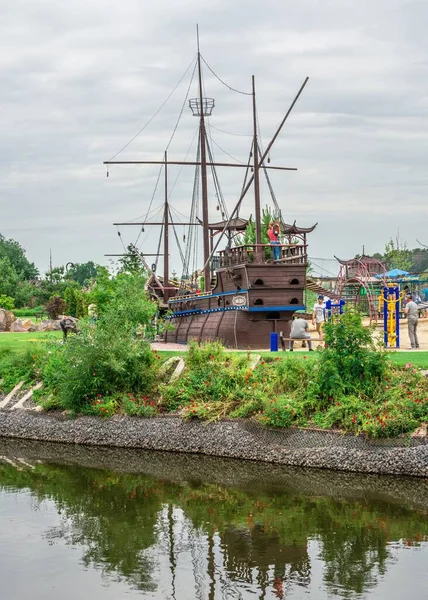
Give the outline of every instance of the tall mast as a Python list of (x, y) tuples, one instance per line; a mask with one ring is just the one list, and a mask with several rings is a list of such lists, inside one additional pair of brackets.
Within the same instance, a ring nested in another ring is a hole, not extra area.
[(254, 172), (254, 183), (255, 205), (255, 215), (256, 237), (256, 244), (262, 244), (261, 235), (261, 219), (260, 196), (259, 164), (258, 148), (257, 127), (256, 99), (255, 92), (255, 78), (253, 74), (252, 79), (253, 112), (253, 150)]
[(203, 238), (204, 272), (204, 291), (210, 291), (211, 287), (211, 272), (209, 259), (210, 255), (209, 230), (208, 197), (207, 171), (206, 148), (206, 134), (204, 112), (205, 108), (204, 103), (202, 83), (201, 57), (199, 43), (199, 30), (197, 25), (197, 55), (198, 67), (199, 89), (199, 100), (200, 108), (199, 112), (200, 120), (200, 137), (201, 161), (202, 204)]
[(170, 293), (169, 286), (169, 215), (168, 192), (168, 180), (167, 157), (167, 151), (165, 151), (164, 160), (165, 158), (164, 175), (165, 196), (164, 209), (164, 275), (164, 279), (163, 283), (164, 287), (164, 302), (167, 303), (169, 298)]

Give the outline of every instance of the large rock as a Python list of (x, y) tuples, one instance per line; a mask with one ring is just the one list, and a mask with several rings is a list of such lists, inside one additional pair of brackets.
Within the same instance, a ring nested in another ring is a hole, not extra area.
[(13, 332), (23, 332), (25, 331), (23, 323), (21, 319), (18, 319), (12, 323), (10, 327), (10, 331)]
[(16, 318), (12, 312), (4, 309), (0, 308), (0, 332), (9, 331), (11, 330), (11, 327), (12, 323), (16, 321)]
[(59, 322), (59, 321), (48, 319), (40, 322), (38, 326), (38, 331), (49, 331), (60, 330), (61, 328)]
[(23, 319), (22, 322), (24, 330), (25, 331), (36, 331), (37, 329), (37, 328), (34, 322), (30, 319)]

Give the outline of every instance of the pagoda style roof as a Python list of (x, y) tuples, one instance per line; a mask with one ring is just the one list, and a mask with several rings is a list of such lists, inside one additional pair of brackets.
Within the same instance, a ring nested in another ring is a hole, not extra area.
[(248, 220), (240, 218), (235, 218), (229, 221), (222, 221), (215, 223), (209, 224), (208, 227), (210, 230), (219, 231), (223, 231), (226, 227), (226, 230), (245, 231), (246, 227), (248, 223)]
[(284, 234), (289, 235), (295, 234), (295, 235), (311, 233), (315, 229), (318, 224), (319, 223), (315, 223), (312, 227), (305, 228), (296, 226), (296, 220), (292, 225), (284, 223), (284, 227), (283, 232)]
[(360, 258), (356, 257), (346, 260), (339, 259), (335, 254), (334, 257), (340, 264), (345, 265), (349, 265), (357, 263), (372, 264), (384, 264), (380, 260), (363, 254)]

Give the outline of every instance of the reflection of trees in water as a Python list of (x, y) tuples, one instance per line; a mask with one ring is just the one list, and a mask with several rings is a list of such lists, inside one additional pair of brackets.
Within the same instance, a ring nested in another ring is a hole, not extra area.
[(195, 597), (207, 597), (211, 600), (218, 593), (231, 597), (239, 597), (241, 585), (252, 585), (264, 596), (269, 587), (278, 598), (285, 597), (289, 585), (309, 586), (311, 574), (311, 566), (307, 551), (307, 538), (317, 539), (320, 545), (320, 556), (325, 563), (324, 578), (328, 589), (349, 597), (366, 591), (376, 585), (378, 577), (386, 571), (388, 558), (387, 543), (392, 540), (408, 539), (410, 543), (428, 535), (428, 521), (413, 511), (383, 503), (379, 504), (295, 495), (282, 491), (261, 492), (250, 489), (228, 488), (212, 484), (175, 484), (146, 476), (123, 474), (71, 466), (67, 467), (39, 465), (33, 470), (17, 470), (11, 465), (0, 465), (0, 485), (18, 489), (29, 488), (38, 500), (51, 499), (62, 516), (61, 526), (50, 530), (46, 536), (52, 544), (58, 539), (84, 549), (83, 564), (93, 565), (107, 575), (125, 579), (132, 586), (144, 591), (154, 590), (156, 586), (152, 574), (157, 565), (156, 554), (169, 557), (169, 570), (160, 584), (168, 587), (168, 595), (175, 599), (176, 573), (185, 556), (192, 566)]

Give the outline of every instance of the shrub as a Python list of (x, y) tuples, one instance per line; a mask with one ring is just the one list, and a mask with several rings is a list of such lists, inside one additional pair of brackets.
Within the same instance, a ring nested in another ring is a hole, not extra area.
[(331, 321), (325, 324), (325, 339), (327, 347), (320, 357), (318, 378), (321, 397), (325, 399), (331, 397), (336, 398), (351, 394), (360, 393), (370, 396), (374, 394), (377, 387), (384, 383), (387, 370), (387, 357), (385, 353), (375, 350), (371, 330), (363, 327), (361, 315), (351, 310), (347, 310), (341, 315), (334, 316)]
[(115, 293), (103, 315), (94, 327), (88, 320), (83, 319), (80, 323), (81, 335), (69, 336), (67, 343), (56, 350), (44, 366), (43, 377), (47, 391), (57, 394), (61, 406), (74, 411), (91, 410), (92, 402), (100, 398), (113, 398), (122, 393), (145, 393), (151, 391), (157, 384), (157, 361), (149, 345), (134, 335), (138, 323), (150, 321), (156, 310), (156, 306), (147, 299), (144, 289), (144, 281), (139, 276), (129, 275), (121, 278), (116, 287)]
[(14, 307), (14, 298), (11, 297), (4, 294), (0, 294), (0, 308), (2, 308), (8, 310), (12, 310)]
[(60, 296), (56, 295), (52, 295), (49, 300), (45, 307), (50, 319), (58, 319), (58, 317), (64, 313), (66, 307), (66, 303)]

